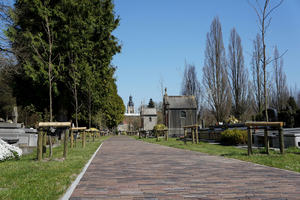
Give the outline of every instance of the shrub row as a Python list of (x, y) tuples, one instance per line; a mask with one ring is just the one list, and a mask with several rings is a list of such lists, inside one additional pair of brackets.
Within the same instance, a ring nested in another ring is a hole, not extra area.
[[(278, 121), (284, 122), (284, 128), (300, 127), (300, 109), (296, 109), (298, 110), (284, 111), (278, 112)], [(258, 114), (252, 117), (253, 122), (254, 121), (263, 121), (263, 117), (262, 114)]]

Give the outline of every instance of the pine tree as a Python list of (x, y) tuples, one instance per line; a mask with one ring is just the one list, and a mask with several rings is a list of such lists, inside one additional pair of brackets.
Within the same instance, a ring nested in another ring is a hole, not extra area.
[(152, 99), (152, 97), (149, 102), (147, 107), (150, 108), (155, 108), (155, 104)]
[[(77, 121), (77, 115), (81, 116), (84, 112), (80, 113), (80, 105), (84, 102), (89, 102), (85, 105), (88, 115), (89, 126), (91, 126), (92, 115), (105, 108), (111, 97), (111, 93), (114, 93), (115, 81), (113, 77), (116, 68), (111, 63), (114, 55), (121, 52), (121, 46), (118, 40), (112, 33), (118, 26), (120, 19), (114, 12), (114, 5), (111, 0), (81, 0), (77, 1), (73, 0), (52, 1), (48, 0), (36, 0), (32, 1), (24, 0), (18, 0), (15, 5), (15, 11), (13, 15), (14, 24), (8, 29), (7, 33), (15, 50), (19, 63), (22, 67), (22, 78), (16, 76), (16, 82), (22, 87), (25, 81), (33, 87), (26, 88), (27, 92), (32, 89), (36, 89), (34, 92), (39, 99), (38, 101), (33, 100), (37, 108), (43, 109), (48, 106), (44, 103), (46, 98), (60, 106), (60, 110), (68, 110), (75, 114), (75, 121)], [(25, 102), (24, 105), (32, 101), (27, 99), (29, 95), (20, 95), (23, 91), (19, 91), (18, 98), (18, 102)], [(45, 87), (45, 83), (49, 85), (50, 97), (44, 97), (45, 90), (39, 90)], [(51, 98), (51, 90), (55, 94)], [(73, 108), (69, 106), (71, 100)], [(50, 111), (52, 110), (50, 102)]]

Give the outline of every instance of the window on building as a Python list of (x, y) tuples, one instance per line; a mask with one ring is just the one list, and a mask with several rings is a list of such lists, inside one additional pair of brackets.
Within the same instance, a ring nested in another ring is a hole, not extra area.
[(182, 118), (186, 118), (186, 112), (185, 111), (181, 111), (180, 114), (181, 119)]
[(149, 118), (149, 122), (152, 122), (152, 118), (150, 116)]

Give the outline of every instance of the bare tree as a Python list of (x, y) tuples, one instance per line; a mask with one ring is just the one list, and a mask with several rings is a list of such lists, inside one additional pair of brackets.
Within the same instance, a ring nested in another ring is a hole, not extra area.
[(68, 68), (69, 73), (71, 80), (69, 80), (67, 81), (69, 90), (71, 91), (71, 95), (74, 100), (75, 101), (70, 103), (73, 105), (75, 112), (75, 122), (77, 128), (78, 126), (78, 114), (82, 105), (84, 104), (80, 103), (79, 102), (79, 97), (78, 99), (79, 94), (80, 84), (80, 78), (81, 74), (79, 72), (78, 68), (78, 63), (74, 63), (74, 55), (72, 52), (68, 52), (69, 65)]
[(259, 0), (256, 0), (258, 7), (259, 8), (257, 8), (247, 0), (250, 5), (252, 6), (256, 13), (258, 17), (259, 28), (261, 33), (262, 39), (262, 52), (263, 50), (262, 62), (264, 78), (264, 91), (265, 103), (264, 107), (265, 111), (266, 121), (268, 121), (267, 105), (268, 101), (267, 94), (267, 65), (271, 63), (272, 61), (272, 56), (267, 58), (266, 46), (265, 42), (265, 38), (268, 33), (267, 30), (270, 24), (272, 18), (268, 18), (271, 12), (279, 6), (281, 5), (281, 3), (285, 0), (282, 0), (275, 6), (269, 11), (268, 10), (271, 0), (266, 0), (262, 8), (258, 1)]
[(275, 46), (274, 54), (273, 69), (273, 80), (275, 80), (275, 84), (273, 86), (273, 90), (272, 101), (274, 106), (278, 111), (284, 109), (286, 105), (285, 105), (287, 101), (288, 97), (288, 89), (286, 81), (286, 76), (283, 70), (283, 58), (280, 58), (279, 56), (279, 52), (277, 48), (277, 46)]
[[(11, 6), (10, 6), (8, 1), (1, 1), (0, 4), (0, 25), (2, 29), (4, 29), (8, 26), (12, 24), (12, 21), (10, 16)], [(5, 35), (3, 31), (1, 31), (0, 34), (0, 42), (1, 40), (0, 47), (0, 52), (8, 53), (12, 53), (12, 50), (10, 45), (9, 44), (9, 40)]]
[(297, 101), (296, 102), (299, 109), (300, 107), (300, 90), (298, 90), (297, 93)]
[[(0, 34), (0, 72), (5, 74), (5, 76), (0, 76), (0, 82), (3, 81), (6, 83), (11, 80), (11, 78), (13, 75), (18, 73), (20, 65), (16, 65), (16, 58), (14, 54), (15, 52), (15, 48), (12, 48), (11, 43), (8, 37), (6, 37), (5, 32), (6, 31), (1, 31)], [(0, 29), (5, 30), (13, 24), (13, 20), (12, 22), (10, 11), (11, 13), (12, 11), (11, 5), (10, 7), (11, 2), (7, 0), (4, 0), (0, 2)]]
[[(52, 91), (57, 89), (55, 86), (55, 81), (59, 79), (60, 58), (61, 58), (59, 53), (54, 55), (55, 44), (54, 43), (55, 36), (56, 34), (54, 30), (54, 24), (53, 19), (51, 19), (53, 10), (49, 9), (49, 2), (44, 2), (44, 4), (40, 4), (38, 8), (42, 16), (44, 21), (41, 22), (45, 35), (45, 39), (42, 38), (43, 33), (41, 33), (34, 35), (27, 29), (27, 34), (30, 39), (31, 37), (31, 46), (34, 51), (35, 55), (33, 56), (36, 62), (39, 63), (40, 67), (37, 71), (30, 66), (32, 64), (27, 62), (27, 67), (32, 74), (38, 75), (43, 78), (46, 77), (45, 82), (47, 83), (49, 92), (49, 121), (52, 122), (53, 120), (53, 113), (52, 115), (53, 110), (52, 106), (53, 102)], [(52, 148), (51, 135), (49, 135), (50, 153), (49, 157), (52, 158)], [(59, 57), (59, 61), (57, 65), (53, 62)]]
[(158, 89), (161, 97), (161, 102), (164, 96), (164, 79), (160, 72), (159, 73), (159, 80), (158, 78), (159, 84), (157, 86)]
[(300, 92), (297, 87), (297, 85), (295, 82), (294, 88), (291, 86), (290, 85), (289, 96), (288, 98), (292, 97), (295, 101), (298, 107), (299, 107), (298, 104), (300, 100), (299, 101), (300, 93)]
[(184, 72), (182, 78), (181, 89), (180, 93), (182, 94), (180, 95), (185, 95), (187, 96), (194, 95), (195, 97), (197, 107), (199, 107), (200, 88), (200, 83), (198, 80), (197, 75), (196, 68), (194, 64), (189, 64), (185, 63), (185, 67)]
[(252, 55), (251, 66), (253, 78), (253, 84), (252, 84), (254, 95), (254, 103), (253, 107), (257, 114), (258, 113), (262, 113), (263, 107), (263, 94), (262, 96), (263, 90), (263, 83), (262, 85), (263, 79), (263, 74), (261, 62), (262, 56), (262, 45), (261, 47), (262, 42), (261, 37), (258, 33), (256, 37), (253, 41), (253, 51)]
[(203, 69), (203, 85), (206, 90), (206, 92), (204, 96), (210, 106), (211, 110), (217, 121), (223, 121), (229, 114), (231, 101), (230, 96), (230, 92), (227, 75), (226, 68), (226, 62), (225, 49), (223, 44), (222, 31), (220, 22), (218, 17), (215, 17), (210, 27), (210, 32), (207, 33), (206, 40), (205, 59)]
[(201, 85), (199, 81), (198, 80), (197, 75), (196, 68), (194, 64), (189, 64), (185, 63), (185, 67), (184, 72), (182, 76), (181, 91), (180, 90), (181, 95), (187, 95), (185, 96), (194, 95), (195, 97), (196, 105), (198, 109), (197, 112), (198, 120), (202, 118), (204, 109), (204, 104), (203, 97), (201, 94)]
[(16, 104), (16, 99), (13, 95), (13, 91), (11, 87), (10, 86), (11, 83), (9, 81), (10, 79), (7, 80), (5, 77), (7, 77), (8, 71), (2, 70), (0, 68), (0, 116), (1, 114), (6, 116), (6, 121), (8, 121), (8, 118), (13, 110), (13, 108)]
[(230, 34), (228, 50), (229, 50), (228, 55), (228, 70), (227, 70), (229, 78), (229, 82), (231, 90), (232, 98), (232, 113), (237, 119), (242, 120), (242, 116), (246, 111), (249, 106), (249, 102), (250, 96), (249, 91), (248, 72), (246, 68), (245, 70), (244, 64), (243, 47), (241, 43), (241, 39), (237, 32), (235, 28), (233, 28)]

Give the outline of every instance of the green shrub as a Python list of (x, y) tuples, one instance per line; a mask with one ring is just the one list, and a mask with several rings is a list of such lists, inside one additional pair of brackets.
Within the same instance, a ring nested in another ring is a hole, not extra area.
[(221, 142), (223, 142), (229, 144), (246, 144), (248, 139), (247, 135), (247, 131), (240, 130), (236, 128), (232, 130), (229, 130), (229, 129), (223, 132), (221, 132)]
[(252, 117), (252, 121), (263, 121), (263, 116), (260, 112), (260, 114), (254, 115)]
[(122, 133), (121, 131), (121, 135), (127, 135), (127, 132), (123, 131)]
[(278, 112), (278, 121), (283, 122), (284, 122), (284, 128), (290, 128), (292, 125), (292, 114), (291, 116), (292, 112), (290, 111), (280, 111), (282, 112)]
[(157, 130), (160, 129), (164, 129), (167, 127), (163, 124), (158, 124), (154, 126), (153, 131), (154, 135), (158, 134), (157, 133)]

